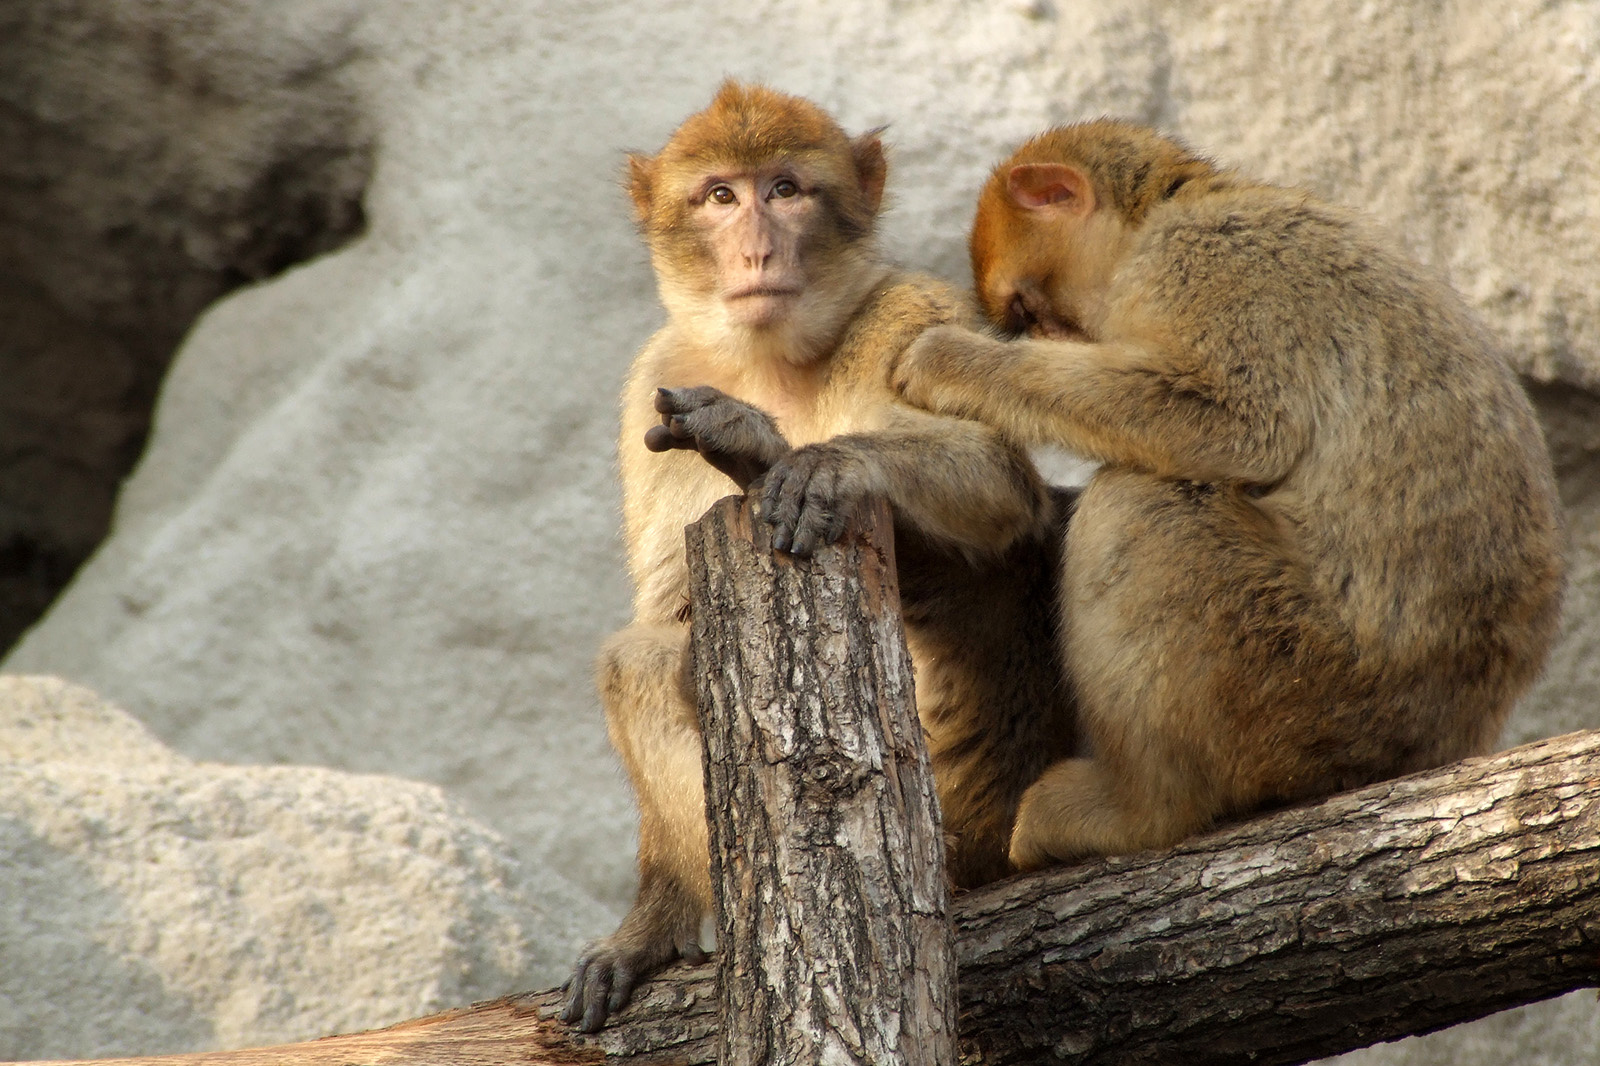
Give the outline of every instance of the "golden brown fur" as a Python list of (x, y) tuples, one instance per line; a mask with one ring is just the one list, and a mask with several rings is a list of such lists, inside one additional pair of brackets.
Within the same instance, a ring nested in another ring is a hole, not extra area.
[(707, 111), (688, 119), (658, 156), (630, 160), (630, 187), (670, 319), (638, 355), (625, 387), (619, 447), (628, 560), (635, 591), (633, 623), (606, 642), (597, 669), (610, 735), (634, 785), (641, 814), (638, 899), (616, 933), (585, 950), (563, 1016), (592, 1030), (619, 1008), (638, 979), (677, 956), (699, 957), (698, 933), (710, 896), (700, 739), (685, 670), (688, 596), (683, 529), (736, 487), (757, 495), (776, 542), (801, 554), (838, 535), (855, 507), (871, 495), (891, 503), (907, 636), (947, 831), (952, 880), (970, 886), (1011, 872), (1006, 855), (1014, 813), (1024, 788), (1052, 761), (1072, 752), (1073, 726), (1055, 648), (1053, 587), (1064, 507), (1047, 491), (1025, 456), (984, 425), (925, 412), (900, 402), (888, 386), (888, 369), (901, 350), (930, 325), (968, 320), (963, 301), (940, 283), (883, 266), (870, 240), (886, 167), (875, 135), (850, 139), (813, 104), (761, 88), (729, 83)]
[(981, 419), (1021, 442), (1053, 441), (1104, 463), (1083, 494), (1069, 533), (1063, 577), (1063, 648), (1091, 754), (1054, 765), (1024, 798), (1011, 853), (1021, 867), (1172, 843), (1220, 818), (1323, 794), (1490, 750), (1512, 703), (1538, 673), (1556, 629), (1562, 576), (1560, 521), (1548, 456), (1529, 404), (1494, 341), (1454, 293), (1372, 235), (1357, 217), (1296, 190), (1273, 187), (1219, 168), (1144, 128), (1100, 121), (1045, 133), (996, 170), (982, 197), (971, 248), (980, 299), (993, 322), (1033, 336), (1008, 343), (955, 326), (929, 331), (895, 371), (901, 394), (928, 409)]

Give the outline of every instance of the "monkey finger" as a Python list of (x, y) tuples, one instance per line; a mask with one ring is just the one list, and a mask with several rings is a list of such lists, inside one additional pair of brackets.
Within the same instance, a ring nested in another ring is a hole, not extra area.
[[(775, 527), (773, 544), (779, 550), (787, 550), (799, 512), (798, 493), (792, 483), (795, 479), (791, 472), (781, 466), (769, 470), (761, 501), (762, 520)], [(783, 543), (778, 542), (781, 534)]]
[(711, 386), (700, 386), (696, 387), (676, 388), (658, 387), (652, 402), (656, 411), (663, 414), (683, 414), (702, 408), (725, 398), (721, 391)]
[(704, 388), (674, 388), (658, 387), (653, 400), (654, 410), (664, 415), (680, 414), (704, 405), (706, 399), (698, 395), (708, 390)]
[(824, 543), (823, 534), (831, 519), (831, 510), (824, 499), (815, 493), (815, 479), (802, 500), (800, 510), (794, 525), (792, 554), (808, 558)]
[(662, 425), (650, 427), (645, 433), (644, 442), (648, 450), (662, 452), (673, 449), (691, 449), (700, 447), (696, 435), (687, 429), (680, 416), (672, 416)]
[(697, 965), (706, 962), (709, 956), (697, 939), (690, 937), (678, 946), (679, 954), (688, 963)]
[(650, 427), (645, 433), (643, 441), (647, 450), (654, 452), (663, 452), (685, 446), (683, 442), (673, 434), (670, 428), (664, 424)]
[(821, 547), (836, 542), (842, 535), (849, 518), (849, 510), (823, 498), (808, 498), (800, 519), (796, 524), (791, 552), (796, 555), (811, 556)]
[(823, 542), (829, 544), (837, 542), (843, 535), (853, 515), (854, 507), (836, 506), (828, 516), (822, 532)]
[(797, 526), (794, 534), (793, 543), (789, 550), (791, 554), (800, 557), (810, 557), (820, 545), (818, 536), (814, 529), (808, 525)]

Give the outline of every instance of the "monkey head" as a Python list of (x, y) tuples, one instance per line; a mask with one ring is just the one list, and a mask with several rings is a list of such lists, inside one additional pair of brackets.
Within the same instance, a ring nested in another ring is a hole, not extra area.
[(986, 317), (1008, 333), (1063, 339), (1096, 338), (1107, 289), (1132, 235), (1155, 204), (1172, 197), (1192, 178), (1217, 172), (1214, 166), (1177, 143), (1141, 127), (1108, 119), (1052, 129), (1030, 140), (993, 171), (981, 194), (969, 244), (975, 287)]
[[(876, 260), (871, 240), (888, 169), (876, 130), (852, 139), (822, 110), (805, 99), (731, 81), (723, 83), (709, 108), (686, 119), (656, 156), (629, 156), (627, 184), (640, 230), (650, 247), (663, 303), (676, 321), (721, 342), (797, 328), (821, 334), (842, 323), (854, 307), (866, 263)], [(796, 362), (823, 345), (790, 340), (780, 346)]]

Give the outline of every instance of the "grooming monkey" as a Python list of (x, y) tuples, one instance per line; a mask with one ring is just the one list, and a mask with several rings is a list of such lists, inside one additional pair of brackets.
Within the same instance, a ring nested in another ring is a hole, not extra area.
[(981, 419), (1019, 442), (1055, 442), (1104, 464), (1080, 497), (1067, 538), (1062, 588), (1063, 656), (1076, 693), (1087, 752), (1055, 764), (1024, 795), (1009, 852), (1019, 868), (1170, 844), (1224, 817), (1326, 794), (1490, 750), (1511, 705), (1540, 670), (1556, 630), (1563, 577), (1560, 519), (1548, 453), (1528, 402), (1494, 341), (1453, 292), (1370, 234), (1355, 216), (1300, 193), (1228, 172), (1142, 127), (1101, 120), (1042, 133), (996, 169), (981, 195), (970, 247), (979, 301), (996, 327), (1028, 338), (1007, 342), (951, 324), (927, 331), (898, 364), (893, 379), (904, 397), (933, 411)]
[(924, 329), (967, 315), (955, 294), (932, 279), (899, 273), (880, 260), (872, 239), (887, 172), (882, 146), (873, 132), (851, 139), (815, 104), (766, 89), (727, 82), (707, 109), (686, 119), (657, 156), (629, 158), (629, 189), (669, 320), (638, 354), (624, 390), (619, 450), (628, 559), (635, 590), (633, 622), (606, 642), (596, 668), (609, 734), (632, 780), (640, 812), (638, 897), (616, 933), (586, 948), (575, 967), (562, 1017), (592, 1032), (625, 1003), (638, 980), (676, 957), (703, 959), (698, 934), (711, 897), (701, 746), (687, 661), (688, 584), (683, 529), (734, 488), (755, 494), (778, 549), (804, 555), (837, 536), (865, 497), (884, 497), (892, 504), (904, 620), (947, 836), (951, 879), (962, 888), (1011, 873), (1006, 855), (1016, 803), (1046, 765), (1072, 752), (1073, 720), (1056, 653), (1053, 586), (1065, 510), (1022, 453), (980, 423), (931, 414), (900, 402), (888, 385), (891, 360)]

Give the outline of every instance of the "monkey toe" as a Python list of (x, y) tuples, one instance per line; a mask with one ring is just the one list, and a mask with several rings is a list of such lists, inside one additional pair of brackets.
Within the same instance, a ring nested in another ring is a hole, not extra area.
[(602, 967), (596, 975), (595, 986), (588, 991), (579, 1028), (584, 1033), (594, 1033), (603, 1028), (610, 1013), (609, 1004), (616, 994), (611, 981), (613, 971), (607, 967)]
[(563, 988), (568, 994), (558, 1016), (563, 1022), (576, 1025), (581, 1032), (593, 1033), (603, 1028), (608, 1020), (627, 1006), (636, 988), (652, 973), (673, 958), (675, 953), (692, 962), (703, 962), (708, 957), (691, 934), (658, 942), (655, 950), (630, 945), (626, 938), (613, 938), (597, 942), (584, 952)]
[(608, 1017), (625, 1006), (636, 980), (627, 967), (610, 958), (596, 957), (581, 960), (568, 984), (569, 995), (559, 1015), (563, 1023), (576, 1024), (581, 1032), (592, 1033), (603, 1028)]
[(637, 983), (636, 968), (630, 966), (612, 949), (597, 947), (581, 956), (572, 975), (563, 987), (569, 994), (559, 1014), (561, 1020), (569, 1024), (576, 1024), (580, 1031), (588, 1033), (596, 1032), (603, 1027), (608, 1017), (625, 1006), (633, 987)]
[(586, 956), (580, 958), (572, 974), (562, 986), (562, 990), (569, 994), (559, 1014), (561, 1020), (569, 1024), (577, 1021), (583, 1016), (587, 971), (591, 960)]

